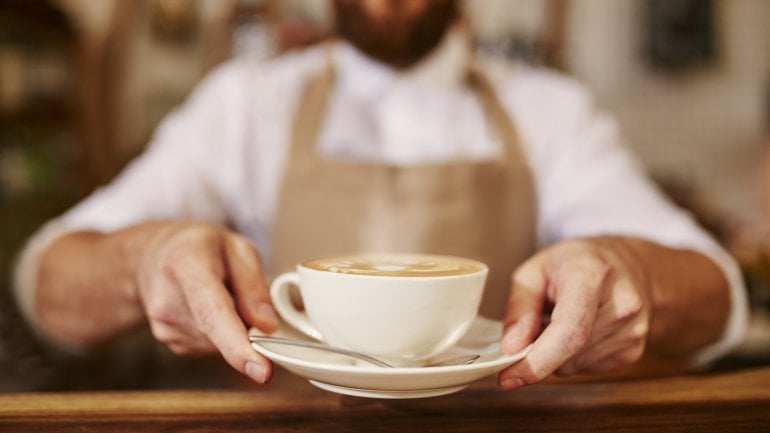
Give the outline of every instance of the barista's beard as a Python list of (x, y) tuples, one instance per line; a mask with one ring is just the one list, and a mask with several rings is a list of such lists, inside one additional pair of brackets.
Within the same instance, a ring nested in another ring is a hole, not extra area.
[(416, 63), (437, 46), (448, 29), (458, 16), (457, 2), (453, 0), (432, 1), (421, 14), (410, 18), (373, 20), (362, 10), (359, 1), (335, 1), (336, 21), (337, 34), (351, 43), (361, 51), (374, 59), (398, 68), (406, 68)]

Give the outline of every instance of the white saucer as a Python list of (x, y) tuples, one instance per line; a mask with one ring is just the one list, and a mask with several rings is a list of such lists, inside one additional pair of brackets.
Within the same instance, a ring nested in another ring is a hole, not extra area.
[(308, 381), (317, 387), (327, 391), (359, 397), (386, 399), (411, 399), (433, 397), (450, 394), (465, 389), (468, 384), (444, 388), (431, 389), (405, 390), (392, 391), (382, 390), (371, 390), (367, 389), (343, 387), (313, 380)]
[[(280, 345), (264, 342), (251, 344), (255, 350), (293, 373), (306, 378), (315, 386), (333, 392), (361, 397), (394, 399), (430, 397), (444, 395), (462, 390), (471, 383), (498, 372), (520, 360), (527, 354), (529, 347), (511, 355), (504, 355), (498, 350), (502, 331), (501, 322), (478, 316), (466, 335), (452, 348), (438, 357), (439, 359), (464, 354), (481, 354), (480, 358), (472, 364), (434, 367), (385, 368), (359, 363), (349, 357), (307, 348)], [(273, 335), (278, 337), (311, 340), (283, 323)], [(257, 328), (252, 328), (249, 335), (263, 335)]]

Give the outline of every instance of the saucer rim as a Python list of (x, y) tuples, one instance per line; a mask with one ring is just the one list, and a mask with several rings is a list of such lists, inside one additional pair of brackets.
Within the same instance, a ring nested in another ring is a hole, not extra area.
[(317, 369), (322, 369), (329, 372), (352, 374), (379, 375), (384, 376), (395, 375), (400, 376), (434, 374), (443, 374), (458, 371), (468, 372), (504, 366), (518, 362), (528, 354), (531, 345), (513, 354), (499, 357), (492, 360), (468, 364), (448, 366), (398, 367), (389, 368), (373, 366), (352, 364), (348, 365), (333, 364), (302, 359), (281, 354), (265, 348), (256, 342), (251, 342), (252, 348), (275, 362), (293, 364), (304, 368)]
[[(349, 364), (345, 365), (314, 361), (285, 355), (271, 350), (263, 346), (265, 343), (251, 342), (252, 348), (261, 354), (276, 362), (292, 364), (308, 369), (322, 369), (327, 372), (360, 375), (397, 376), (401, 377), (406, 376), (418, 375), (422, 376), (426, 374), (437, 375), (461, 371), (468, 372), (503, 367), (514, 364), (525, 357), (531, 348), (531, 344), (512, 354), (502, 354), (498, 357), (490, 360), (467, 364), (443, 366), (398, 367), (388, 368), (359, 364)], [(255, 328), (251, 328), (248, 334), (257, 333), (261, 335), (267, 335)], [(481, 316), (477, 316), (476, 320), (483, 320), (495, 322), (499, 321)]]
[(352, 387), (337, 385), (314, 379), (307, 379), (312, 385), (326, 391), (357, 397), (394, 400), (399, 399), (414, 399), (438, 397), (451, 394), (462, 391), (468, 387), (470, 383), (445, 387), (433, 388), (422, 388), (410, 390), (393, 390), (362, 388)]

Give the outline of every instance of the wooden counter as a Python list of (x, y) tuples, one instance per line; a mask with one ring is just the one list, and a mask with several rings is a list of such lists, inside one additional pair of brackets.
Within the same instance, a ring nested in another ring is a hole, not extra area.
[(306, 431), (343, 432), (466, 432), (470, 431), (561, 432), (629, 432), (644, 431), (667, 432), (734, 432), (745, 431), (770, 432), (770, 366), (732, 372), (598, 383), (557, 383), (541, 384), (510, 393), (499, 391), (493, 378), (479, 382), (458, 393), (441, 397), (411, 400), (376, 400), (342, 396), (317, 389), (302, 379), (280, 370), (270, 385), (261, 389), (209, 391), (147, 391), (48, 393), (21, 393), (0, 395), (0, 432), (178, 432), (263, 431), (301, 432)]

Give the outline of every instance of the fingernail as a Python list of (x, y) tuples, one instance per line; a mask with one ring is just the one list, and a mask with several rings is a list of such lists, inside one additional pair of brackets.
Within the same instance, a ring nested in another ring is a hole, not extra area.
[(248, 361), (246, 364), (245, 369), (246, 374), (254, 381), (260, 383), (265, 383), (267, 380), (268, 372), (266, 367), (262, 365), (256, 363), (252, 361)]
[(522, 387), (526, 384), (524, 382), (521, 378), (515, 377), (510, 377), (500, 381), (500, 386), (503, 390), (507, 391), (511, 391)]
[(274, 309), (270, 303), (262, 302), (257, 304), (255, 308), (255, 312), (264, 324), (272, 328), (276, 328), (279, 324), (280, 320), (277, 315)]

